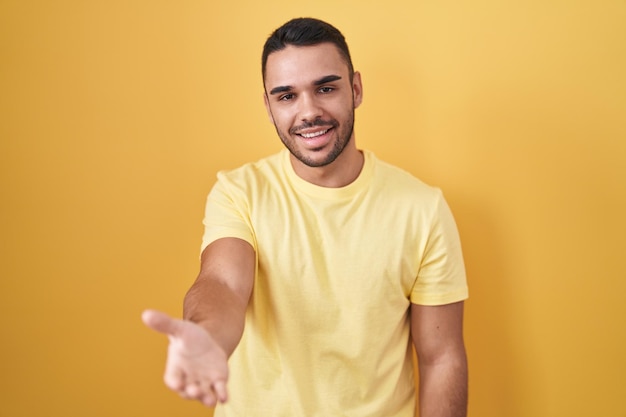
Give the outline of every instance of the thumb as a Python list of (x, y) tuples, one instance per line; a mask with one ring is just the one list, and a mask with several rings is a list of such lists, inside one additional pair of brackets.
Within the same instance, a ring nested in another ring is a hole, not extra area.
[(166, 314), (162, 312), (154, 310), (145, 310), (142, 314), (142, 320), (146, 326), (160, 333), (173, 336), (177, 334), (179, 327), (179, 321), (170, 317)]

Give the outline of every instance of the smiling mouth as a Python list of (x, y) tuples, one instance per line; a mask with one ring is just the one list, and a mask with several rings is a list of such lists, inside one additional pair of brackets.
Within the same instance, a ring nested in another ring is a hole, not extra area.
[(321, 136), (327, 133), (330, 129), (326, 129), (326, 130), (316, 132), (308, 133), (299, 133), (298, 135), (306, 139), (310, 139)]

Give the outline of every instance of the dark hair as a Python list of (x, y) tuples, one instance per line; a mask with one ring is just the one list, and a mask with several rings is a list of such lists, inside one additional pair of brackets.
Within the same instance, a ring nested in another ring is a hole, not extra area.
[(348, 66), (350, 77), (352, 77), (354, 71), (348, 47), (344, 37), (338, 29), (331, 25), (318, 19), (310, 18), (297, 18), (289, 21), (274, 31), (266, 41), (263, 49), (262, 58), (262, 72), (263, 80), (265, 79), (267, 59), (271, 53), (282, 50), (289, 45), (300, 46), (310, 46), (328, 42), (334, 44), (346, 62)]

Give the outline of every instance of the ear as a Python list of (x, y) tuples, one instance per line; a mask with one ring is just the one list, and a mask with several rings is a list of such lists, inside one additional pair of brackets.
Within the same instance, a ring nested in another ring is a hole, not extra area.
[(275, 124), (274, 121), (270, 107), (269, 100), (267, 95), (268, 94), (264, 92), (263, 97), (265, 106), (269, 119), (272, 124)]
[(360, 72), (355, 71), (353, 75), (352, 85), (353, 93), (354, 104), (354, 108), (357, 108), (362, 103), (363, 95), (363, 90), (361, 76)]

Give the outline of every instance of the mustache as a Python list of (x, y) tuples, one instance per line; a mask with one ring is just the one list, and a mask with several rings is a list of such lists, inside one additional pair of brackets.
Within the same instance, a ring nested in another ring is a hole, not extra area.
[(324, 127), (333, 128), (338, 126), (338, 122), (334, 119), (328, 120), (317, 119), (312, 122), (306, 122), (298, 126), (293, 127), (289, 130), (290, 134), (297, 134), (298, 131), (309, 128), (316, 127)]

